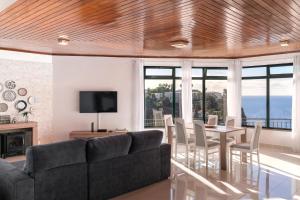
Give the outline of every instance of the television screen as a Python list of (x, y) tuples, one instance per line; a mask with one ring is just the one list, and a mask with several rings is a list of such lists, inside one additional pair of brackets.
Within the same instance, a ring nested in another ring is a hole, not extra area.
[(81, 91), (80, 94), (80, 113), (98, 113), (113, 112), (117, 112), (117, 92), (115, 91)]

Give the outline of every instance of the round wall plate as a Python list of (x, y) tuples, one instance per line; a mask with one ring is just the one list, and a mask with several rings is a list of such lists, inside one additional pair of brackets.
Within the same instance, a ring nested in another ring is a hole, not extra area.
[(5, 82), (5, 86), (9, 89), (13, 89), (17, 86), (16, 85), (15, 81), (11, 80), (9, 80)]
[(14, 91), (10, 90), (5, 90), (2, 95), (4, 100), (10, 102), (14, 101), (16, 98), (16, 93)]
[(28, 103), (32, 105), (36, 103), (36, 98), (34, 96), (30, 96), (28, 99)]
[(15, 107), (19, 112), (20, 112), (26, 109), (27, 108), (27, 104), (24, 100), (20, 100), (16, 102)]
[(18, 89), (18, 94), (21, 96), (26, 96), (27, 94), (27, 89), (25, 88), (22, 88)]
[(5, 103), (0, 103), (0, 112), (6, 112), (8, 109), (8, 105)]

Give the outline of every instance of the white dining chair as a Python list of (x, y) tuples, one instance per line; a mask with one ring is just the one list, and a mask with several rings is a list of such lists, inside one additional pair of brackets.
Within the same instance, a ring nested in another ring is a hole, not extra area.
[(168, 134), (169, 128), (170, 127), (171, 127), (172, 133), (172, 138), (175, 137), (175, 126), (173, 122), (173, 116), (171, 115), (164, 115), (164, 119), (165, 131), (165, 135), (166, 139), (170, 139)]
[[(226, 117), (225, 126), (227, 128), (234, 128), (235, 126), (235, 117), (229, 116)], [(236, 136), (231, 136), (230, 139), (231, 137), (233, 141), (229, 142), (230, 146), (231, 145), (237, 142), (237, 140)]]
[(227, 116), (226, 119), (225, 126), (229, 128), (234, 128), (235, 126), (235, 117)]
[(205, 127), (203, 121), (197, 120), (198, 121), (194, 121), (194, 125), (195, 141), (195, 147), (194, 158), (195, 168), (196, 166), (196, 160), (198, 149), (199, 151), (199, 162), (201, 162), (201, 150), (203, 150), (205, 158), (206, 168), (208, 168), (208, 158), (210, 154), (219, 153), (219, 157), (220, 155), (220, 145), (218, 142), (210, 141), (212, 140), (207, 140), (206, 137)]
[[(251, 139), (250, 143), (246, 143), (234, 144), (230, 146), (230, 164), (232, 167), (232, 156), (235, 155), (239, 155), (240, 157), (240, 162), (242, 159), (241, 160), (241, 155), (242, 151), (244, 153), (250, 154), (250, 164), (252, 168), (252, 155), (255, 154), (257, 155), (257, 160), (258, 164), (260, 164), (259, 149), (259, 142), (262, 129), (262, 123), (260, 122), (256, 122), (254, 132), (251, 138)], [(237, 151), (241, 152), (239, 154), (235, 154), (232, 152)]]
[(153, 112), (154, 126), (157, 127), (162, 127), (164, 126), (163, 121), (163, 111), (159, 110), (152, 109), (154, 110), (152, 110)]
[(217, 126), (218, 124), (218, 115), (208, 115), (208, 118), (207, 125), (213, 126)]
[(175, 154), (175, 158), (177, 161), (178, 145), (182, 145), (185, 147), (186, 163), (188, 166), (189, 162), (189, 152), (191, 149), (192, 145), (190, 145), (194, 143), (194, 141), (192, 138), (188, 138), (186, 131), (185, 123), (183, 119), (179, 118), (176, 118), (175, 121), (175, 131), (176, 135)]

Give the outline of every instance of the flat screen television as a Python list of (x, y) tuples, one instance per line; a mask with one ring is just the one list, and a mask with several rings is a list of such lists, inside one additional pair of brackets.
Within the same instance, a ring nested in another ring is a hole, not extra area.
[(80, 113), (110, 113), (117, 112), (117, 92), (115, 91), (80, 91)]

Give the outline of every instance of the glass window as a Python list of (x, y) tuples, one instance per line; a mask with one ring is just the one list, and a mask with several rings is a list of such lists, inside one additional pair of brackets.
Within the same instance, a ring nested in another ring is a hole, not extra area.
[(145, 127), (162, 127), (164, 126), (164, 122), (163, 115), (168, 114), (172, 114), (173, 108), (173, 103), (172, 80), (145, 80)]
[(202, 77), (203, 75), (203, 69), (201, 68), (192, 68), (192, 77), (198, 78), (196, 77)]
[(249, 77), (262, 76), (266, 76), (267, 73), (266, 68), (267, 67), (253, 67), (249, 68), (243, 68), (242, 71), (242, 77)]
[(281, 66), (271, 67), (270, 70), (270, 74), (293, 74), (293, 67), (292, 65), (290, 66)]
[(192, 80), (192, 95), (193, 113), (193, 119), (196, 120), (203, 120), (203, 102), (202, 85), (202, 80)]
[(182, 77), (182, 68), (176, 68), (175, 71), (175, 76), (178, 77)]
[(271, 78), (270, 81), (270, 127), (273, 128), (280, 128), (291, 129), (292, 103), (292, 78)]
[(225, 69), (211, 69), (207, 68), (207, 76), (220, 76), (227, 77), (227, 71), (229, 70)]
[(263, 122), (264, 127), (268, 128), (285, 129), (291, 129), (292, 101), (292, 91), (293, 64), (283, 64), (281, 65), (270, 65), (259, 67), (243, 68), (242, 91), (242, 124), (245, 126), (253, 126), (258, 120)]
[(172, 76), (172, 69), (155, 68), (147, 68), (146, 71), (146, 76)]
[(181, 98), (182, 94), (182, 81), (181, 79), (177, 79), (175, 82), (175, 107), (174, 116), (177, 117), (181, 117), (182, 115), (182, 106), (181, 108), (182, 102), (181, 104), (182, 100), (182, 96)]
[(255, 122), (258, 121), (262, 121), (264, 126), (266, 125), (266, 79), (252, 79), (250, 80), (242, 80), (242, 125), (245, 126), (254, 126)]
[(218, 115), (219, 123), (224, 124), (227, 114), (227, 80), (206, 80), (205, 85), (206, 85), (205, 98), (205, 118), (207, 121), (208, 115)]

